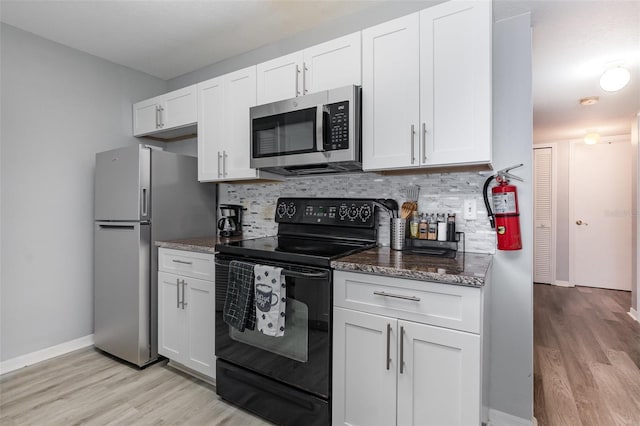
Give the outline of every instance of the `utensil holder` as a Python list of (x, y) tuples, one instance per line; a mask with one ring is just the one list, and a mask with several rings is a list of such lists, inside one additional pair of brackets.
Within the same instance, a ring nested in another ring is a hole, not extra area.
[(391, 218), (390, 235), (390, 246), (392, 250), (402, 250), (404, 249), (406, 229), (406, 219), (402, 218)]

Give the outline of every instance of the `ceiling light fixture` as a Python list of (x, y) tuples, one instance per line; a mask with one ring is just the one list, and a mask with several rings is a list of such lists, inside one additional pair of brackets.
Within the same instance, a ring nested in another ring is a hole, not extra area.
[(627, 85), (630, 79), (630, 74), (629, 70), (623, 67), (619, 64), (616, 64), (607, 68), (600, 78), (600, 85), (602, 89), (608, 92), (614, 92), (620, 90)]
[(596, 104), (599, 100), (599, 97), (597, 96), (589, 96), (591, 97), (586, 97), (579, 100), (580, 105), (589, 106)]
[(585, 135), (584, 139), (584, 143), (587, 144), (591, 145), (596, 144), (600, 141), (600, 134), (596, 132), (590, 132)]

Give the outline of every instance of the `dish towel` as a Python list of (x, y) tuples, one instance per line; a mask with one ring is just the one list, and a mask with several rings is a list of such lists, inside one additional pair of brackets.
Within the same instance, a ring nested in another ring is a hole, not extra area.
[(254, 305), (254, 264), (240, 261), (231, 261), (229, 265), (229, 279), (223, 313), (223, 321), (242, 332), (247, 328), (251, 330), (255, 329), (256, 319)]
[(282, 272), (282, 268), (256, 264), (254, 268), (255, 282), (255, 304), (256, 324), (259, 331), (268, 336), (280, 337), (284, 335), (285, 328), (286, 286), (286, 279)]

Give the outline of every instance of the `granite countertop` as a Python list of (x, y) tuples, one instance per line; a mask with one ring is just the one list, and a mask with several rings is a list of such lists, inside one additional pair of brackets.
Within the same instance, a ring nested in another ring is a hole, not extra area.
[(459, 253), (456, 259), (443, 258), (392, 250), (388, 247), (377, 247), (332, 261), (331, 266), (337, 270), (369, 273), (394, 277), (478, 287), (484, 286), (486, 276), (492, 261), (492, 255), (488, 254), (464, 253)]
[(215, 244), (223, 244), (242, 240), (244, 236), (240, 235), (238, 236), (230, 237), (210, 236), (189, 238), (163, 241), (155, 241), (155, 245), (159, 247), (164, 248), (197, 252), (206, 253), (216, 253), (215, 248)]

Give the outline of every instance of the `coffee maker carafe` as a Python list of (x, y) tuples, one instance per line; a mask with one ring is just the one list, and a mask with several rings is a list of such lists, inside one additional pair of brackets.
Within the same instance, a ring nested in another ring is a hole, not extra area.
[(224, 204), (220, 204), (220, 210), (221, 216), (217, 224), (220, 236), (227, 237), (241, 235), (242, 231), (242, 212), (244, 209), (242, 205)]

